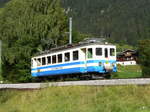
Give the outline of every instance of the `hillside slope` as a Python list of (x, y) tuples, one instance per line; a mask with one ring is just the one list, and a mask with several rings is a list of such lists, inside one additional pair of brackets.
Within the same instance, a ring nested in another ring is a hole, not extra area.
[[(74, 29), (83, 33), (90, 34), (97, 37), (102, 37), (110, 39), (111, 41), (129, 44), (134, 45), (136, 45), (138, 41), (139, 40), (147, 38), (150, 38), (150, 0), (62, 0), (62, 5), (66, 10), (66, 11), (70, 13), (68, 15), (73, 17), (73, 25)], [(0, 7), (4, 6), (5, 1), (6, 2), (10, 0), (0, 0)]]
[(117, 42), (121, 42), (131, 44), (133, 45), (137, 43), (137, 40), (140, 40), (146, 38), (150, 38), (150, 0), (63, 0), (62, 4), (67, 9), (65, 10), (70, 11), (69, 16), (73, 16), (74, 28), (84, 33), (87, 33), (95, 35), (93, 36), (109, 38), (114, 41)]

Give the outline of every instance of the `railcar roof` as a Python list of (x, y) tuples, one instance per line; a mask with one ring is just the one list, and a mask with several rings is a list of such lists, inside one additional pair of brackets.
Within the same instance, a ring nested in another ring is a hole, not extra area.
[(76, 48), (81, 47), (92, 45), (110, 45), (115, 46), (113, 44), (107, 43), (97, 42), (94, 42), (90, 43), (82, 43), (67, 45), (58, 47), (50, 49), (50, 50), (43, 51), (35, 55), (34, 57), (39, 56), (45, 55), (51, 53), (61, 51), (68, 49)]

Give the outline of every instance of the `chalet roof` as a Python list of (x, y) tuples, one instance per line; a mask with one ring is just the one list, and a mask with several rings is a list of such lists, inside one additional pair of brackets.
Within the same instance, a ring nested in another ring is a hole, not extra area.
[(138, 55), (137, 50), (133, 50), (130, 49), (126, 50), (122, 52), (117, 53), (117, 57), (124, 56), (125, 56)]
[(128, 49), (122, 52), (124, 53), (129, 52), (133, 52), (133, 53), (138, 51), (134, 50)]

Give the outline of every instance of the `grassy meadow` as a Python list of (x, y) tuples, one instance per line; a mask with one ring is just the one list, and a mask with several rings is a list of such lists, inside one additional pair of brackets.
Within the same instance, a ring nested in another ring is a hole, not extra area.
[(103, 86), (104, 87), (98, 86), (80, 86), (58, 87), (51, 87), (46, 89), (38, 90), (25, 91), (13, 90), (1, 90), (0, 93), (0, 112), (150, 112), (150, 86), (138, 86), (130, 85), (128, 86), (111, 86), (107, 87)]
[(138, 78), (142, 77), (142, 73), (141, 69), (139, 65), (132, 65), (124, 66), (118, 65), (117, 67), (118, 71), (115, 73), (113, 73), (112, 78)]

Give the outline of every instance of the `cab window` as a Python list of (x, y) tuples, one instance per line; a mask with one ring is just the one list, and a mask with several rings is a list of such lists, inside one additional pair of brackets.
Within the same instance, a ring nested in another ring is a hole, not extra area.
[(41, 66), (41, 58), (38, 58), (37, 61), (37, 66)]
[(110, 48), (110, 56), (115, 56), (115, 49), (114, 48)]

